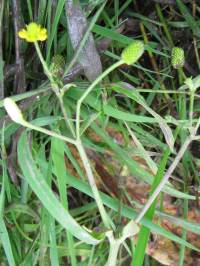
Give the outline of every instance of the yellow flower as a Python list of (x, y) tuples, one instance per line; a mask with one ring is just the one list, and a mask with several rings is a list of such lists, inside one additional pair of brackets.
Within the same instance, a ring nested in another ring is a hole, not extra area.
[(18, 32), (18, 36), (23, 39), (24, 39), (28, 42), (45, 41), (47, 38), (47, 30), (34, 22), (32, 22), (27, 25), (26, 24), (26, 29), (23, 29)]

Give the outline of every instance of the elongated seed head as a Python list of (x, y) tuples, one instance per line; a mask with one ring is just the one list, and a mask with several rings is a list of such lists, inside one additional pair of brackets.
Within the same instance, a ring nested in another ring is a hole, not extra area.
[(129, 65), (133, 64), (141, 57), (144, 52), (144, 44), (143, 42), (139, 40), (135, 40), (127, 47), (122, 51), (122, 53), (121, 57), (124, 62)]
[(185, 61), (184, 50), (182, 48), (178, 47), (174, 47), (172, 50), (171, 57), (171, 63), (173, 67), (173, 68), (178, 69), (184, 66)]

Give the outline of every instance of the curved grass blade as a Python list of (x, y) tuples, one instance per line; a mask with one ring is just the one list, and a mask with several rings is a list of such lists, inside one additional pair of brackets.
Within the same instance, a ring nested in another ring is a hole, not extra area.
[[(91, 127), (98, 135), (102, 137), (102, 138), (105, 142), (115, 153), (120, 159), (120, 161), (127, 165), (128, 166), (131, 173), (138, 177), (143, 178), (141, 179), (149, 184), (152, 184), (154, 179), (153, 175), (148, 172), (144, 169), (130, 157), (128, 153), (113, 141), (114, 140), (103, 131), (97, 124), (93, 123)], [(195, 200), (196, 198), (195, 196), (184, 193), (174, 188), (169, 183), (164, 187), (163, 191), (177, 198), (184, 198), (192, 200)]]
[[(151, 222), (148, 218), (144, 217), (141, 221), (141, 224), (148, 228), (153, 232), (157, 234), (161, 235), (179, 244), (183, 245), (183, 244), (187, 247), (194, 250), (199, 251), (196, 247), (167, 230)], [(72, 176), (68, 173), (66, 174), (70, 176), (68, 177), (69, 185), (75, 188), (91, 197), (93, 197), (92, 191), (91, 190), (88, 184), (73, 176)], [(119, 203), (117, 199), (112, 198), (104, 193), (100, 192), (101, 197), (104, 205), (108, 207), (117, 212)], [(122, 215), (130, 219), (135, 219), (137, 215), (136, 211), (132, 210), (134, 209), (123, 204), (122, 209)], [(200, 227), (197, 223), (195, 228), (196, 232), (196, 233), (200, 234)], [(189, 226), (188, 229), (189, 231)]]
[(46, 181), (37, 167), (34, 161), (29, 148), (29, 143), (27, 139), (27, 133), (24, 131), (20, 138), (18, 145), (18, 156), (19, 164), (22, 170), (23, 174), (29, 185), (34, 192), (48, 211), (55, 219), (59, 223), (67, 230), (73, 235), (80, 240), (86, 243), (94, 245), (98, 244), (100, 241), (93, 237), (81, 227), (61, 204), (51, 190)]
[(182, 0), (176, 0), (177, 5), (179, 9), (186, 21), (188, 25), (191, 29), (194, 35), (198, 37), (200, 37), (200, 28), (195, 20), (188, 10), (186, 6), (183, 2)]
[(4, 249), (6, 255), (7, 261), (8, 259), (9, 266), (14, 266), (16, 265), (14, 259), (13, 255), (10, 241), (7, 229), (3, 220), (1, 216), (0, 219), (0, 239)]
[(159, 115), (152, 109), (146, 104), (145, 100), (138, 92), (133, 90), (129, 91), (125, 89), (124, 89), (119, 85), (111, 87), (113, 90), (119, 93), (121, 93), (132, 99), (142, 106), (145, 109), (156, 119), (165, 137), (165, 139), (171, 150), (173, 151), (174, 141), (174, 140), (172, 132), (170, 128), (162, 117)]
[[(147, 246), (150, 235), (150, 231), (147, 227), (142, 225), (141, 229), (140, 230), (138, 239), (133, 258), (132, 265), (135, 266), (142, 266), (143, 264), (144, 259), (145, 255), (145, 251)], [(159, 184), (163, 177), (167, 162), (170, 155), (170, 151), (171, 150), (167, 149), (160, 163), (153, 183), (151, 188), (151, 192), (150, 195), (152, 195), (154, 191)], [(150, 207), (147, 212), (145, 216), (147, 218), (151, 221), (153, 220), (154, 214), (155, 212), (158, 199), (155, 199), (155, 200)]]
[(4, 178), (3, 180), (3, 184), (1, 189), (0, 200), (0, 242), (1, 242), (4, 249), (9, 266), (14, 266), (16, 265), (15, 262), (13, 255), (12, 249), (8, 233), (5, 223), (3, 219), (3, 215), (4, 199), (5, 193), (4, 182)]
[(53, 42), (53, 40), (55, 36), (57, 29), (60, 17), (61, 17), (61, 14), (63, 10), (65, 2), (67, 1), (65, 0), (59, 0), (57, 4), (57, 6), (55, 15), (53, 23), (51, 26), (51, 29), (49, 30), (50, 34), (50, 37), (48, 38), (47, 47), (47, 61), (49, 61), (50, 57), (50, 53)]

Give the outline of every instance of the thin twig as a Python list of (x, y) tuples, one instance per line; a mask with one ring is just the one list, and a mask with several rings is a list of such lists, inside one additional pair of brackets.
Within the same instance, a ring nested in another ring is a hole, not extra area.
[(194, 128), (193, 129), (189, 137), (186, 139), (178, 153), (173, 162), (168, 169), (165, 174), (162, 180), (153, 193), (149, 199), (140, 213), (135, 220), (136, 223), (139, 223), (150, 207), (165, 185), (173, 172), (182, 158), (184, 154), (188, 147), (195, 138), (195, 136), (197, 132), (199, 126), (199, 122), (198, 122), (196, 127)]
[(21, 49), (21, 42), (18, 36), (18, 33), (21, 27), (21, 23), (20, 6), (20, 1), (18, 0), (12, 0), (13, 14), (14, 25), (15, 37), (15, 54), (16, 58), (15, 59), (16, 63), (18, 66), (18, 70), (16, 74), (15, 75), (14, 86), (16, 90), (16, 93), (21, 93), (25, 91), (25, 79), (24, 64), (24, 60), (22, 55), (20, 51)]
[(2, 42), (3, 35), (2, 31), (3, 33), (3, 26), (2, 28), (3, 22), (3, 14), (4, 4), (4, 0), (0, 1), (0, 99), (3, 99), (4, 97), (4, 84), (3, 67), (3, 63), (4, 65), (3, 59)]

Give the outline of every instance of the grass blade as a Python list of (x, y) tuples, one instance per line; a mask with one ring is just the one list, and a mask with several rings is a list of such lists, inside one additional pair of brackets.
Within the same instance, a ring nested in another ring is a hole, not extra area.
[(59, 223), (74, 236), (86, 243), (94, 245), (99, 243), (99, 241), (93, 237), (82, 228), (64, 208), (53, 193), (39, 170), (35, 164), (29, 148), (29, 143), (27, 139), (27, 135), (25, 131), (21, 136), (18, 145), (18, 156), (19, 164), (22, 170), (23, 174), (29, 185), (34, 192), (41, 201), (44, 206), (55, 219)]
[[(183, 244), (189, 248), (194, 250), (199, 251), (198, 249), (191, 244), (172, 233), (161, 227), (160, 226), (153, 223), (148, 219), (144, 216), (142, 220), (141, 219), (141, 224), (147, 227), (153, 232), (163, 236), (170, 239), (175, 242), (179, 244)], [(73, 176), (67, 173), (69, 176), (69, 185), (75, 188), (93, 198), (93, 195), (91, 190), (88, 184)], [(118, 200), (111, 197), (100, 191), (100, 195), (102, 199), (103, 204), (108, 207), (117, 212), (118, 212), (119, 201)], [(136, 211), (132, 210), (134, 209), (123, 204), (122, 209), (122, 216), (126, 217), (130, 219), (135, 219), (137, 215)], [(200, 228), (198, 224), (195, 225), (198, 227), (198, 231), (200, 234)]]
[[(138, 239), (135, 251), (134, 253), (132, 265), (135, 266), (142, 266), (143, 264), (144, 259), (145, 255), (145, 251), (147, 246), (150, 234), (150, 229), (143, 225), (140, 230)], [(170, 152), (171, 151), (167, 150), (164, 155), (159, 167), (153, 184), (151, 190), (151, 195), (162, 179)], [(145, 216), (147, 218), (150, 220), (152, 220), (154, 216), (155, 210), (156, 209), (157, 199), (152, 203), (152, 204)]]
[(60, 17), (63, 10), (64, 5), (66, 1), (67, 0), (59, 0), (57, 4), (57, 7), (54, 20), (52, 25), (51, 26), (50, 37), (48, 38), (47, 49), (47, 62), (49, 62), (50, 57), (50, 53), (54, 37), (56, 33)]
[[(51, 154), (52, 160), (57, 178), (59, 192), (62, 204), (65, 209), (68, 210), (68, 203), (66, 187), (67, 188), (66, 184), (67, 180), (64, 152), (64, 143), (56, 138), (52, 138), (51, 149)], [(68, 232), (67, 233), (67, 238), (71, 263), (72, 266), (76, 265), (76, 261), (74, 245), (74, 240), (72, 235)]]
[(193, 17), (190, 13), (185, 5), (182, 0), (176, 0), (178, 6), (181, 12), (187, 23), (191, 29), (194, 35), (197, 35), (195, 36), (200, 37), (200, 28), (197, 23)]
[(135, 90), (129, 91), (124, 89), (120, 86), (113, 86), (112, 89), (117, 92), (125, 95), (137, 102), (138, 104), (142, 105), (144, 109), (145, 109), (156, 119), (159, 124), (162, 131), (165, 137), (165, 139), (171, 150), (173, 150), (174, 142), (174, 140), (173, 135), (171, 130), (163, 118), (159, 115), (152, 109), (146, 104), (145, 100), (138, 92), (134, 91)]
[(8, 233), (6, 226), (3, 219), (3, 214), (4, 198), (5, 194), (4, 185), (4, 181), (3, 179), (3, 184), (1, 189), (0, 200), (0, 212), (1, 210), (0, 217), (0, 239), (4, 249), (8, 262), (9, 266), (14, 266), (16, 265), (15, 262), (12, 251), (12, 249)]

